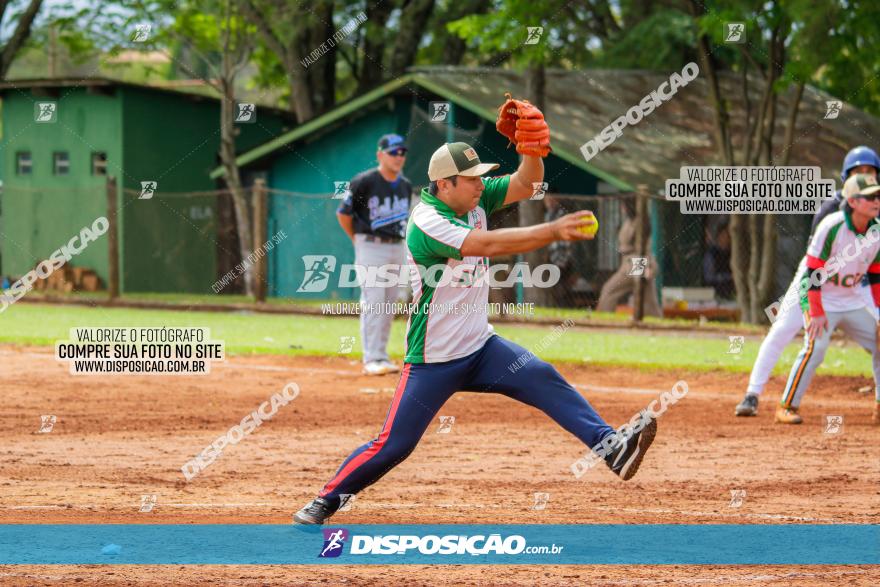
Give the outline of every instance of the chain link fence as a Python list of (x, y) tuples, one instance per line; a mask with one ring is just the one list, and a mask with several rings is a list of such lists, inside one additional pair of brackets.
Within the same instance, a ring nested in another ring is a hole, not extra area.
[[(678, 204), (665, 201), (662, 197), (645, 195), (647, 213), (643, 222), (636, 213), (638, 195), (634, 193), (588, 196), (547, 193), (542, 200), (545, 221), (551, 221), (567, 213), (590, 209), (599, 219), (600, 229), (592, 241), (554, 243), (542, 251), (540, 260), (560, 267), (560, 282), (546, 294), (514, 291), (492, 292), (506, 301), (536, 300), (540, 305), (634, 314), (636, 282), (641, 278), (645, 289), (643, 309), (645, 316), (657, 316), (727, 320), (739, 320), (731, 261), (730, 217), (722, 215), (681, 215)], [(782, 295), (793, 277), (807, 244), (810, 217), (792, 215), (773, 217), (779, 239), (777, 245), (775, 296)], [(518, 227), (518, 211), (515, 206), (496, 213), (490, 221), (490, 228)], [(643, 253), (636, 251), (636, 234), (640, 228), (644, 231), (646, 242)], [(492, 262), (516, 262), (520, 257), (495, 258)]]
[[(659, 198), (631, 193), (590, 196), (550, 193), (525, 204), (541, 206), (545, 222), (579, 210), (591, 210), (599, 220), (599, 229), (593, 241), (555, 242), (530, 258), (531, 264), (545, 264), (559, 269), (559, 280), (548, 288), (519, 283), (494, 286), (490, 291), (491, 303), (533, 303), (537, 307), (580, 309), (636, 314), (637, 281), (642, 283), (643, 315), (731, 320), (738, 319), (730, 260), (730, 232), (726, 215), (681, 215), (678, 205)], [(95, 270), (102, 286), (113, 290), (113, 264), (123, 260), (125, 291), (194, 291), (204, 293), (243, 294), (246, 290), (235, 203), (230, 191), (172, 192), (123, 189), (117, 214), (110, 214), (107, 193), (112, 187), (84, 191), (67, 215), (52, 215), (51, 225), (40, 214), (26, 221), (32, 225), (16, 225), (8, 212), (28, 198), (30, 202), (60, 197), (60, 192), (7, 190), (3, 195), (4, 240), (0, 241), (0, 276), (10, 283), (31, 269), (96, 216), (107, 214), (113, 223), (122, 222), (117, 245), (103, 244), (70, 264)], [(253, 252), (262, 249), (273, 235), (284, 234), (284, 239), (254, 262), (258, 270), (258, 299), (267, 296), (314, 302), (320, 300), (297, 292), (307, 272), (306, 256), (332, 256), (338, 264), (354, 263), (354, 249), (335, 218), (341, 194), (306, 194), (268, 188), (260, 181), (242, 190)], [(809, 216), (781, 216), (774, 219), (778, 229), (777, 296), (785, 290), (804, 251), (809, 231)], [(489, 230), (519, 226), (519, 206), (508, 206), (489, 218)], [(497, 273), (497, 280), (505, 283), (518, 264), (526, 263), (523, 254), (494, 257), (490, 263), (510, 267)], [(326, 301), (359, 299), (358, 287), (327, 288)], [(644, 219), (637, 214), (639, 197), (646, 200)], [(638, 230), (644, 231), (643, 252), (638, 252)], [(414, 206), (421, 186), (414, 186)]]

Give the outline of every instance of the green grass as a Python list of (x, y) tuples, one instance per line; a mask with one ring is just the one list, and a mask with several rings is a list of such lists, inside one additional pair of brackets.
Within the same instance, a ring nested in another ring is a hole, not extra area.
[[(120, 300), (126, 302), (157, 302), (187, 305), (226, 305), (254, 303), (253, 298), (245, 295), (220, 295), (209, 293), (204, 294), (188, 293), (165, 293), (146, 292), (142, 293), (127, 293), (120, 296)], [(73, 292), (67, 293), (54, 291), (49, 293), (43, 292), (32, 292), (28, 294), (29, 300), (39, 300), (43, 299), (76, 301), (83, 300), (107, 301), (108, 297), (107, 292)], [(291, 305), (309, 307), (318, 307), (326, 300), (298, 300), (294, 301), (286, 298), (267, 298), (267, 304), (275, 306)]]
[[(134, 292), (121, 295), (120, 300), (124, 302), (156, 302), (186, 306), (253, 304), (253, 298), (243, 295), (219, 295), (215, 294)], [(613, 313), (597, 312), (582, 308), (541, 307), (537, 306), (531, 315), (524, 314), (515, 316), (520, 320), (528, 322), (530, 318), (557, 320), (562, 323), (565, 319), (586, 320), (597, 324), (626, 327), (631, 324), (631, 316), (623, 313)], [(678, 318), (666, 318), (644, 317), (644, 324), (651, 326), (668, 327), (728, 332), (735, 328), (737, 332), (760, 334), (765, 331), (765, 327), (756, 325), (715, 322), (707, 322), (700, 324), (695, 320), (689, 320)], [(73, 301), (91, 300), (98, 301), (106, 301), (108, 297), (106, 292), (49, 292), (29, 292), (28, 300)], [(355, 304), (358, 300), (310, 300), (283, 298), (267, 298), (266, 303), (272, 307), (285, 307), (316, 310), (323, 304), (344, 301)]]
[[(213, 339), (224, 341), (229, 354), (253, 354), (338, 355), (340, 336), (359, 336), (359, 324), (357, 318), (265, 314), (245, 312), (193, 312), (18, 303), (0, 315), (0, 342), (36, 345), (54, 345), (56, 340), (67, 340), (71, 327), (148, 326), (209, 327)], [(553, 341), (550, 326), (496, 324), (498, 333), (535, 352), (541, 358), (551, 361), (588, 362), (609, 365), (706, 371), (720, 369), (738, 372), (749, 372), (761, 341), (758, 337), (747, 338), (742, 354), (728, 354), (729, 341), (725, 332), (694, 334), (668, 334), (656, 331), (613, 332), (601, 329), (572, 328)], [(864, 351), (852, 345), (842, 346), (833, 343), (818, 373), (842, 375), (865, 375), (870, 373), (870, 359)], [(389, 345), (390, 354), (399, 359), (403, 356), (404, 321), (395, 319)], [(786, 349), (775, 373), (784, 373), (797, 354), (798, 344), (792, 344)], [(355, 345), (355, 352), (348, 356), (359, 357), (359, 345)]]

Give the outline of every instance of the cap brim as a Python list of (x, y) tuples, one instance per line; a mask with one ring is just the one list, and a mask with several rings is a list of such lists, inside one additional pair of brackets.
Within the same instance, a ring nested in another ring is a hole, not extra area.
[(874, 185), (876, 186), (871, 186), (864, 189), (860, 191), (857, 195), (860, 196), (865, 196), (874, 194), (880, 191), (880, 185)]
[(471, 177), (474, 176), (481, 176), (500, 167), (500, 164), (494, 163), (482, 163), (463, 171), (459, 172), (458, 175)]

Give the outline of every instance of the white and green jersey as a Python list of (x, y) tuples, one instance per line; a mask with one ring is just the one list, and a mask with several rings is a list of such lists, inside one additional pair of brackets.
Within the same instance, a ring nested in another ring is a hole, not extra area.
[[(413, 209), (407, 229), (407, 254), (409, 266), (420, 266), (428, 269), (423, 272), (412, 270), (412, 282), (415, 311), (411, 312), (407, 328), (405, 363), (433, 363), (444, 362), (467, 356), (480, 349), (493, 333), (486, 311), (490, 286), (486, 279), (481, 279), (488, 267), (489, 258), (473, 256), (462, 257), (461, 247), (470, 230), (488, 230), (487, 217), (503, 206), (510, 180), (510, 175), (483, 179), (485, 188), (476, 208), (460, 216), (424, 188), (421, 193), (421, 202)], [(440, 273), (441, 266), (463, 278), (449, 281), (431, 277)]]
[[(876, 263), (880, 262), (880, 221), (875, 218), (870, 221), (864, 233), (857, 233), (848, 210), (844, 209), (830, 214), (816, 227), (807, 250), (807, 266), (801, 279), (809, 279), (816, 267), (823, 268), (828, 279), (821, 283), (821, 305), (826, 311), (843, 312), (858, 309), (866, 305), (866, 299), (861, 284), (863, 278)], [(801, 287), (801, 304), (804, 310), (809, 309), (809, 298)], [(820, 270), (815, 281), (823, 274)]]

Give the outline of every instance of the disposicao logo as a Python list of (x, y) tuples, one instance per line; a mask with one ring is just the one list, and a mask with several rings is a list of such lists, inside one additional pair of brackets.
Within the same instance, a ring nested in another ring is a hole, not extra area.
[(319, 554), (319, 558), (331, 558), (338, 557), (342, 554), (344, 545), (349, 536), (348, 530), (341, 528), (322, 529), (324, 537), (324, 541), (321, 553)]
[[(444, 536), (432, 535), (425, 536), (409, 535), (352, 535), (349, 551), (350, 555), (404, 555), (413, 550), (423, 555), (460, 555), (467, 554), (476, 556), (491, 554), (505, 555), (550, 553), (555, 554), (562, 551), (562, 547), (553, 546), (527, 547), (525, 537), (518, 535), (503, 537), (499, 534), (469, 536), (463, 535), (448, 535)], [(324, 544), (319, 557), (324, 558), (341, 556), (345, 542), (350, 538), (348, 530), (337, 528), (332, 529), (323, 529)]]

